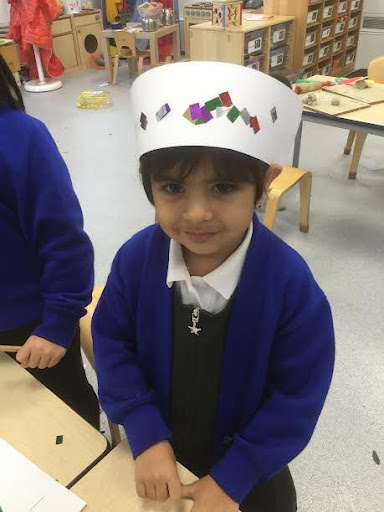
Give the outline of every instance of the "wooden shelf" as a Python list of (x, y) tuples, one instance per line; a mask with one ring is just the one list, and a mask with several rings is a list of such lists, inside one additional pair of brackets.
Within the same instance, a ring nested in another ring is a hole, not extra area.
[[(291, 15), (296, 17), (296, 37), (294, 45), (293, 66), (293, 71), (298, 71), (303, 68), (303, 59), (304, 53), (318, 49), (323, 45), (336, 41), (342, 41), (342, 48), (338, 52), (334, 54), (332, 45), (331, 58), (337, 57), (341, 60), (340, 64), (344, 64), (343, 57), (346, 51), (346, 43), (348, 36), (356, 33), (357, 35), (353, 45), (348, 48), (346, 52), (354, 51), (358, 44), (358, 37), (363, 6), (362, 1), (359, 8), (351, 11), (351, 0), (348, 1), (346, 11), (341, 13), (337, 12), (341, 0), (320, 0), (314, 3), (309, 4), (309, 0), (265, 0), (264, 5), (264, 10), (265, 14)], [(320, 30), (316, 42), (305, 48), (304, 45), (306, 37), (311, 30)], [(308, 16), (309, 12), (314, 9), (319, 9), (319, 13), (317, 22), (307, 24)], [(320, 38), (322, 30), (329, 25), (332, 30), (332, 34), (329, 38), (322, 40)], [(319, 60), (315, 59), (314, 63), (305, 66), (305, 69), (313, 69), (314, 66), (326, 63), (329, 55)], [(345, 28), (342, 33), (335, 34), (336, 24), (340, 21), (345, 21)], [(326, 8), (331, 6), (335, 6), (331, 17), (324, 18), (324, 12)], [(359, 21), (356, 27), (349, 29), (350, 17), (357, 17)], [(339, 70), (344, 73), (348, 72), (354, 64), (346, 66), (340, 66)]]
[(321, 25), (322, 22), (318, 21), (308, 24), (307, 25), (307, 29), (310, 29)]

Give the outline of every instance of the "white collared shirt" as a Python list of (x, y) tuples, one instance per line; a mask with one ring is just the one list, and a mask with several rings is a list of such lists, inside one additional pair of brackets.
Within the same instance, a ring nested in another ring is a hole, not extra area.
[(253, 231), (253, 225), (252, 222), (242, 243), (230, 257), (215, 270), (204, 276), (190, 276), (184, 260), (181, 245), (172, 238), (170, 242), (168, 270), (167, 277), (167, 286), (171, 288), (175, 282), (177, 289), (180, 293), (183, 304), (191, 304), (199, 307), (213, 314), (216, 314), (223, 310), (237, 287), (252, 235)]

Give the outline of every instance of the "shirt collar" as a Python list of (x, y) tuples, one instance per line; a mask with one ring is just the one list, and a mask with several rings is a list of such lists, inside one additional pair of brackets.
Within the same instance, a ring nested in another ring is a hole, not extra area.
[[(251, 222), (246, 235), (243, 241), (233, 254), (221, 265), (215, 270), (201, 278), (205, 282), (223, 296), (227, 300), (231, 297), (239, 281), (242, 269), (253, 233), (253, 223)], [(173, 283), (179, 281), (185, 281), (189, 284), (191, 279), (183, 257), (181, 245), (171, 238), (169, 252), (169, 260), (167, 278), (166, 282), (168, 287), (172, 287)]]

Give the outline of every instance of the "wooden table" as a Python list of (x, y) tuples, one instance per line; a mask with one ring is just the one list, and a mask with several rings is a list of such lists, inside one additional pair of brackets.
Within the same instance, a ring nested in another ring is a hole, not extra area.
[[(173, 45), (173, 57), (174, 61), (180, 60), (180, 47), (179, 24), (174, 24), (169, 26), (164, 26), (153, 32), (135, 32), (134, 34), (136, 39), (141, 40), (149, 40), (150, 50), (151, 66), (157, 66), (159, 63), (158, 48), (158, 39), (167, 35), (172, 35)], [(108, 81), (112, 84), (112, 72), (113, 64), (110, 52), (110, 40), (115, 38), (114, 30), (109, 29), (101, 31), (102, 45), (106, 68), (108, 75)]]
[[(50, 391), (7, 355), (0, 352), (0, 436), (50, 476), (56, 479), (63, 485), (69, 487), (103, 457), (107, 450), (107, 442), (105, 438)], [(59, 434), (63, 436), (63, 443), (56, 445), (56, 438)]]
[[(189, 500), (181, 500), (177, 502), (169, 501), (165, 503), (153, 502), (141, 499), (136, 495), (134, 461), (126, 439), (114, 449), (86, 475), (73, 486), (72, 491), (88, 503), (83, 512), (189, 512), (193, 503)], [(178, 465), (180, 479), (185, 485), (194, 482), (197, 478), (184, 467)]]
[[(300, 151), (301, 147), (302, 129), (304, 121), (321, 124), (328, 126), (341, 128), (367, 134), (377, 135), (383, 137), (384, 135), (384, 102), (372, 105), (367, 108), (359, 110), (338, 116), (333, 117), (313, 111), (305, 110), (303, 112), (302, 122), (298, 131), (295, 142), (293, 162), (293, 167), (299, 167)], [(355, 149), (350, 171), (350, 176), (356, 175), (358, 164), (362, 150), (362, 145), (358, 145)], [(327, 77), (316, 75), (310, 80), (333, 80), (335, 77)]]

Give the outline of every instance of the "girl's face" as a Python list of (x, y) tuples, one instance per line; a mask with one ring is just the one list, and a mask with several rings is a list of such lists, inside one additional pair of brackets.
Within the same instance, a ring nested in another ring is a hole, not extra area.
[(250, 224), (255, 209), (255, 185), (247, 182), (230, 182), (217, 180), (213, 166), (208, 159), (200, 163), (188, 175), (184, 180), (180, 179), (177, 172), (170, 170), (167, 176), (160, 178), (152, 177), (152, 191), (156, 213), (156, 218), (165, 233), (183, 246), (185, 261), (192, 275), (205, 275), (219, 266), (232, 254), (241, 243)]

